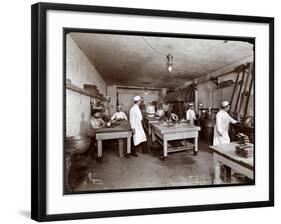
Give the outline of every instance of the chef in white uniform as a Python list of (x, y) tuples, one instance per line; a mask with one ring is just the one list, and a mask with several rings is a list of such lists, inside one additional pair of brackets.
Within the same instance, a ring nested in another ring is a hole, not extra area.
[(152, 101), (150, 101), (146, 111), (147, 112), (147, 116), (152, 117), (155, 115), (155, 108), (152, 103)]
[(162, 106), (160, 105), (158, 110), (157, 111), (155, 115), (156, 117), (160, 117), (160, 118), (165, 116), (165, 113)]
[(195, 104), (191, 103), (189, 104), (189, 108), (186, 112), (186, 119), (189, 123), (190, 125), (194, 125), (194, 120), (196, 120), (196, 118), (194, 109), (194, 105)]
[(123, 106), (119, 105), (117, 107), (117, 112), (115, 112), (111, 118), (111, 121), (115, 121), (128, 120), (126, 114), (122, 111), (122, 107)]
[[(136, 96), (132, 99), (134, 100), (134, 105), (131, 107), (129, 115), (129, 119), (131, 127), (133, 131), (133, 140), (134, 146), (137, 146), (141, 144), (143, 151), (144, 153), (147, 149), (146, 145), (143, 145), (142, 143), (146, 142), (147, 140), (146, 135), (143, 128), (142, 123), (142, 115), (139, 106), (141, 103), (141, 98), (140, 96)], [(132, 150), (132, 154), (133, 156), (137, 156), (136, 151), (136, 147), (133, 147)]]
[(228, 113), (230, 106), (228, 102), (229, 101), (223, 101), (221, 105), (222, 107), (222, 108), (216, 115), (216, 123), (214, 128), (214, 132), (213, 145), (217, 145), (230, 143), (230, 139), (228, 131), (229, 127), (229, 123), (233, 123), (234, 124), (238, 122), (232, 118)]

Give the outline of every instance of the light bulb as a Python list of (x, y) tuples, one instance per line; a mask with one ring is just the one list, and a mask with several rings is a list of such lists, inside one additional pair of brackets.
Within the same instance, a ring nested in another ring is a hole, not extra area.
[(172, 65), (168, 66), (168, 71), (171, 72), (172, 70), (172, 66), (170, 66)]

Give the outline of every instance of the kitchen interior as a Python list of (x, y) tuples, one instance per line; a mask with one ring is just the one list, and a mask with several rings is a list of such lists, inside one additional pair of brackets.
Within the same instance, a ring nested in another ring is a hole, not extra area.
[[(84, 192), (114, 191), (130, 189), (149, 189), (238, 184), (254, 184), (253, 153), (254, 145), (254, 42), (250, 40), (213, 39), (189, 37), (172, 37), (119, 34), (76, 32), (70, 32), (66, 34), (65, 51), (66, 74), (65, 81), (66, 94), (65, 145), (65, 188), (67, 193)], [(229, 102), (230, 108), (229, 115), (239, 123), (231, 124), (228, 131), (232, 148), (227, 152), (229, 145), (213, 146), (214, 130), (216, 123), (216, 114), (221, 110), (223, 100)], [(139, 106), (142, 116), (142, 124), (145, 132), (147, 146), (146, 150), (134, 146), (133, 132), (130, 126), (130, 110), (134, 104), (134, 96), (140, 96), (141, 102)], [(99, 111), (104, 123), (99, 129), (91, 129), (91, 120), (95, 112)], [(115, 121), (111, 119), (119, 107), (127, 115), (127, 121)], [(196, 118), (191, 125), (186, 117), (187, 110), (192, 105)], [(239, 154), (238, 147), (246, 145), (251, 147), (251, 152)], [(164, 111), (164, 116), (156, 116), (159, 108)], [(155, 113), (148, 112), (147, 107), (154, 107)], [(130, 155), (134, 148), (138, 156)], [(176, 117), (166, 117), (172, 114)]]

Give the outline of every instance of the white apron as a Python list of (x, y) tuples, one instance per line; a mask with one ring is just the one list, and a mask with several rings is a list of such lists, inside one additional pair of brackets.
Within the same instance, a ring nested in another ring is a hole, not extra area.
[(194, 110), (190, 109), (189, 108), (186, 112), (186, 120), (189, 121), (190, 121), (190, 125), (194, 125), (194, 120), (196, 120), (196, 118)]
[(155, 114), (155, 110), (154, 106), (150, 105), (147, 107), (147, 111), (145, 111), (149, 114)]
[[(214, 132), (213, 145), (217, 145), (230, 143), (230, 138), (228, 132), (229, 127), (229, 123), (233, 123), (234, 124), (238, 122), (232, 118), (231, 117), (226, 111), (222, 110), (220, 110), (216, 115), (216, 124), (214, 128)], [(219, 131), (222, 135), (222, 136), (219, 135)]]
[(147, 141), (145, 132), (144, 131), (142, 124), (142, 115), (139, 106), (136, 104), (135, 104), (131, 107), (130, 112), (130, 122), (131, 128), (135, 130), (135, 132), (133, 136), (134, 146), (138, 145), (142, 142), (143, 142)]
[(127, 120), (127, 118), (126, 114), (122, 111), (118, 112), (115, 112), (113, 116), (112, 115), (111, 120)]

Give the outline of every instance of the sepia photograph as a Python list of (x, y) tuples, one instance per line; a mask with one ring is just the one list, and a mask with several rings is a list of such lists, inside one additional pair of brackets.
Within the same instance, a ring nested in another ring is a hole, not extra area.
[(64, 28), (64, 149), (64, 194), (109, 192), (118, 191), (150, 190), (255, 185), (255, 49), (255, 39), (250, 37), (213, 36), (164, 33), (155, 33), (73, 29)]

